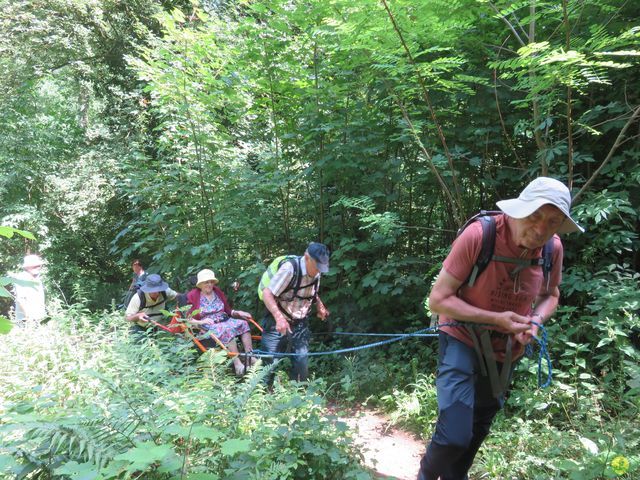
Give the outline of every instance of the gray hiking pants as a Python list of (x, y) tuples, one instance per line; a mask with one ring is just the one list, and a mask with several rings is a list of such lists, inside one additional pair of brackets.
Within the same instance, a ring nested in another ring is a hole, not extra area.
[[(477, 354), (474, 349), (445, 333), (439, 332), (439, 362), (436, 383), (439, 413), (435, 432), (426, 453), (421, 460), (418, 480), (468, 480), (467, 473), (471, 466), (478, 450), (489, 432), (493, 419), (504, 403), (504, 396), (498, 399), (494, 398), (488, 377), (481, 377)], [(498, 370), (502, 370), (502, 364), (497, 363)]]

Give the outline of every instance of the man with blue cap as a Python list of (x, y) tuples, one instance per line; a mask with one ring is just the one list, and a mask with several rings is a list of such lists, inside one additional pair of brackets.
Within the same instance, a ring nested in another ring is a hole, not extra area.
[[(280, 263), (276, 272), (270, 278), (267, 285), (260, 289), (267, 311), (262, 322), (263, 328), (261, 350), (269, 352), (286, 352), (298, 354), (291, 357), (292, 366), (290, 376), (291, 380), (304, 381), (308, 376), (308, 350), (310, 335), (308, 320), (312, 305), (316, 304), (318, 318), (325, 320), (330, 313), (323, 304), (318, 294), (321, 274), (328, 272), (330, 252), (324, 244), (311, 241), (302, 257), (288, 257)], [(269, 376), (268, 383), (273, 382), (273, 376)], [(265, 363), (272, 363), (272, 359), (265, 359)]]

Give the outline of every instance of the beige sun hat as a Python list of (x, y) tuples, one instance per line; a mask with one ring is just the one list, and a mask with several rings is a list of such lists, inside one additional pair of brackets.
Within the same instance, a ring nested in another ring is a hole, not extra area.
[(22, 264), (23, 269), (38, 267), (42, 266), (44, 263), (42, 259), (37, 255), (33, 254), (29, 254), (31, 255), (26, 255), (23, 260), (23, 266)]
[(215, 275), (213, 271), (209, 269), (202, 269), (197, 275), (197, 280), (196, 287), (201, 288), (203, 283), (208, 281), (213, 280), (215, 284), (218, 284), (218, 280)]
[(518, 198), (498, 201), (497, 206), (505, 213), (511, 217), (517, 219), (527, 217), (544, 205), (552, 205), (558, 208), (565, 216), (565, 220), (557, 231), (559, 233), (584, 232), (584, 229), (575, 222), (570, 216), (571, 200), (571, 196), (568, 188), (561, 182), (555, 179), (547, 177), (538, 177), (527, 185)]

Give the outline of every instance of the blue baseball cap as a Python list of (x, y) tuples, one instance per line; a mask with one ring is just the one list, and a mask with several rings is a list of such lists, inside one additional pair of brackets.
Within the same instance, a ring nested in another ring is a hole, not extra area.
[(315, 261), (319, 272), (324, 273), (328, 272), (329, 268), (329, 262), (330, 254), (329, 250), (326, 245), (316, 242), (310, 242), (307, 248), (307, 251), (309, 254)]

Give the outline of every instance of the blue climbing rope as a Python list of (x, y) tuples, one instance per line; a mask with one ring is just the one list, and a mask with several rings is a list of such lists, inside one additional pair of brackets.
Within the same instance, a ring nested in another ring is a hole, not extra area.
[[(550, 357), (547, 346), (547, 332), (545, 328), (542, 324), (532, 321), (533, 324), (539, 327), (539, 333), (538, 337), (533, 337), (540, 347), (540, 351), (538, 357), (538, 386), (541, 388), (547, 388), (552, 383), (552, 366)], [(547, 370), (547, 379), (543, 384), (542, 379), (542, 366), (543, 358), (546, 362)], [(532, 353), (532, 346), (530, 350)], [(527, 347), (530, 347), (530, 343)]]
[[(429, 327), (412, 333), (404, 334), (385, 334), (388, 335), (397, 335), (392, 338), (360, 346), (335, 350), (318, 352), (309, 352), (304, 356), (319, 356), (324, 355), (348, 353), (375, 347), (396, 342), (411, 337), (424, 335), (424, 332), (435, 330), (433, 327)], [(303, 354), (278, 352), (265, 352), (255, 348), (250, 355), (258, 357), (291, 357), (300, 356)], [(432, 334), (429, 336), (436, 336), (439, 334)]]
[[(326, 335), (337, 335), (360, 336), (388, 337), (404, 337), (408, 336), (415, 337), (436, 337), (440, 334), (436, 333), (419, 333), (415, 332), (410, 334), (401, 334), (379, 333), (369, 333), (347, 332), (327, 332)], [(316, 332), (314, 335), (318, 335)]]
[[(462, 322), (452, 322), (433, 327), (428, 327), (411, 333), (401, 334), (375, 333), (333, 332), (338, 335), (363, 336), (382, 336), (391, 338), (359, 346), (327, 351), (313, 352), (308, 352), (305, 356), (318, 356), (349, 353), (389, 344), (409, 338), (415, 337), (419, 338), (426, 337), (437, 337), (439, 333), (425, 333), (428, 332), (436, 332), (441, 326), (460, 326)], [(538, 386), (541, 388), (546, 388), (551, 384), (552, 378), (552, 366), (548, 350), (547, 332), (543, 325), (532, 321), (531, 323), (535, 325), (539, 328), (539, 333), (538, 337), (533, 337), (539, 346), (538, 363)], [(267, 352), (257, 349), (247, 354), (239, 354), (242, 356), (250, 356), (260, 358), (277, 358), (301, 356), (304, 354), (284, 352)], [(547, 378), (543, 383), (542, 363), (546, 361)], [(530, 344), (526, 346), (526, 354), (532, 354), (533, 349)]]

